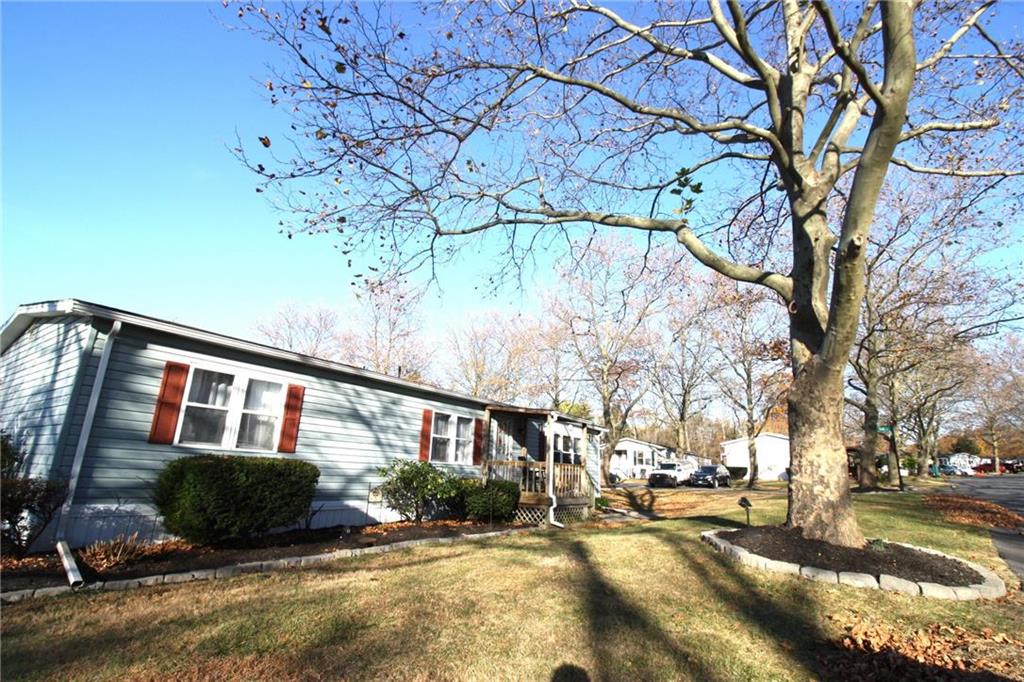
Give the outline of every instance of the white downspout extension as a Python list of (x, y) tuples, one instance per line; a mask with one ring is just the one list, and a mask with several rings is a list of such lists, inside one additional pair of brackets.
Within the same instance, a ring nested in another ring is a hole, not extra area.
[(115, 339), (121, 329), (122, 321), (115, 321), (110, 331), (107, 335), (92, 387), (82, 428), (77, 442), (72, 465), (66, 498), (62, 507), (55, 535), (57, 551), (61, 559), (70, 585), (74, 588), (80, 587), (84, 582), (65, 537), (84, 457), (100, 396)]
[(555, 476), (553, 450), (553, 435), (551, 427), (553, 423), (553, 415), (549, 414), (545, 426), (546, 459), (548, 472), (547, 481), (547, 490), (549, 501), (548, 524), (560, 528), (564, 528), (564, 525), (555, 520), (555, 509), (557, 505), (557, 498), (555, 494), (554, 480)]

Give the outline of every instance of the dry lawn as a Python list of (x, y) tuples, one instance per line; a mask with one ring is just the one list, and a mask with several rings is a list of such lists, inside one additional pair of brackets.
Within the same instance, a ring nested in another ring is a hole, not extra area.
[[(736, 567), (698, 541), (701, 529), (738, 525), (737, 490), (677, 504), (696, 513), (692, 518), (540, 533), (494, 540), (421, 548), (274, 574), (115, 593), (89, 593), (4, 606), (2, 628), (3, 679), (249, 679), (698, 680), (837, 679), (850, 651), (840, 646), (853, 620), (909, 632), (952, 623), (970, 633), (1024, 633), (1024, 607), (1019, 594), (1001, 602), (965, 603), (930, 601), (875, 591), (844, 589)], [(858, 511), (866, 533), (930, 546), (979, 561), (1010, 577), (983, 530), (942, 521), (914, 495), (873, 495), (858, 500)], [(784, 514), (784, 492), (754, 499), (756, 522), (780, 522)], [(988, 652), (997, 661), (1013, 654)]]

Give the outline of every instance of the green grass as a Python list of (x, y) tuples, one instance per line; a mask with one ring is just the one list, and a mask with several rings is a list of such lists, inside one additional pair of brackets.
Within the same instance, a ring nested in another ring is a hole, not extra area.
[[(1020, 633), (1024, 628), (1024, 610), (1019, 599), (979, 603), (941, 602), (866, 590), (844, 589), (737, 567), (699, 541), (700, 530), (739, 523), (738, 492), (721, 496), (717, 507), (702, 506), (699, 517), (613, 527), (586, 527), (471, 543), (416, 549), (261, 576), (114, 593), (92, 593), (4, 606), (2, 628), (4, 679), (500, 679), (544, 680), (585, 671), (591, 679), (808, 679), (815, 677), (823, 641), (839, 635), (839, 624), (855, 617), (913, 628), (941, 622)], [(1010, 578), (984, 530), (941, 522), (913, 495), (872, 495), (857, 499), (858, 515), (867, 535), (921, 544), (977, 560)], [(784, 515), (784, 497), (759, 500), (754, 517), (757, 523), (779, 523)]]

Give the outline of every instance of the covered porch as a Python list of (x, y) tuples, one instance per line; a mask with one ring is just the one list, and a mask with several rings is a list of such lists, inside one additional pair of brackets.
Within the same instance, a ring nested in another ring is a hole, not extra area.
[(548, 410), (491, 405), (487, 410), (489, 431), (484, 474), (489, 479), (511, 481), (519, 484), (521, 517), (535, 521), (539, 511), (545, 513), (553, 506), (561, 510), (560, 516), (568, 514), (585, 517), (593, 506), (594, 498), (597, 493), (601, 429), (584, 420)]

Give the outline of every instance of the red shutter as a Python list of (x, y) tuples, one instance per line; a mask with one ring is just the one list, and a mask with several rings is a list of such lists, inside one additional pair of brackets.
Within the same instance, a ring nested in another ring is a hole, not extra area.
[(287, 453), (294, 453), (296, 449), (301, 413), (304, 397), (304, 387), (299, 385), (288, 385), (284, 413), (278, 448), (278, 452)]
[(165, 366), (154, 413), (148, 442), (160, 444), (173, 444), (189, 371), (189, 365), (175, 362), (167, 362)]
[(419, 460), (424, 461), (429, 461), (429, 454), (432, 431), (433, 412), (428, 409), (424, 409), (423, 413), (419, 445)]
[(473, 446), (473, 465), (481, 465), (483, 461), (484, 437), (484, 419), (475, 418)]

